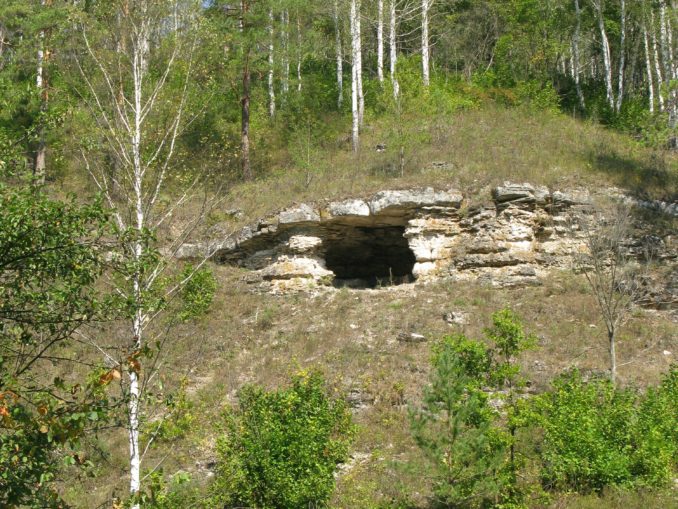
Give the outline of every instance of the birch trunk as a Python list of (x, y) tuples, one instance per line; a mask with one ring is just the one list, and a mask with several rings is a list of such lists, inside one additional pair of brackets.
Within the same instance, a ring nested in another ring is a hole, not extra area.
[(384, 78), (384, 31), (383, 18), (384, 0), (378, 0), (378, 9), (377, 32), (377, 73), (379, 82), (383, 84)]
[(610, 46), (605, 27), (602, 5), (603, 0), (597, 0), (593, 2), (596, 12), (599, 29), (600, 33), (602, 50), (603, 56), (604, 74), (606, 89), (606, 98), (610, 108), (615, 109), (615, 101), (613, 88), (612, 69)]
[[(37, 55), (36, 84), (37, 89), (40, 96), (40, 109), (43, 114), (46, 112), (48, 96), (47, 81), (45, 74), (45, 66), (47, 51), (45, 45), (46, 33), (46, 29), (41, 29), (39, 33), (39, 45)], [(40, 125), (38, 132), (38, 144), (35, 156), (33, 172), (34, 184), (39, 186), (44, 184), (45, 180), (46, 166), (46, 143), (44, 126)], [(40, 6), (44, 8), (51, 3), (49, 0), (41, 0)]]
[(289, 90), (289, 77), (290, 73), (289, 50), (289, 15), (287, 9), (281, 15), (282, 59), (282, 65), (283, 69), (282, 74), (282, 95), (286, 96)]
[(268, 71), (268, 84), (269, 106), (269, 117), (274, 119), (276, 111), (276, 101), (274, 85), (274, 31), (273, 27), (274, 21), (274, 16), (272, 10), (269, 13), (269, 21), (268, 30), (269, 36), (268, 59), (269, 70)]
[(580, 60), (579, 45), (581, 30), (581, 11), (579, 3), (579, 0), (574, 0), (575, 11), (576, 15), (576, 25), (572, 40), (572, 71), (581, 110), (585, 111), (586, 107), (585, 100), (581, 87), (579, 65), (580, 67)]
[[(248, 181), (253, 179), (250, 158), (250, 141), (249, 137), (250, 123), (250, 95), (251, 81), (250, 58), (251, 50), (249, 42), (245, 42), (243, 58), (242, 90), (241, 107), (241, 166), (243, 178)], [(241, 0), (241, 11), (240, 30), (244, 35), (246, 30), (246, 17), (249, 10), (249, 0)]]
[(300, 17), (297, 13), (296, 23), (297, 29), (297, 92), (301, 94), (302, 88), (302, 42), (301, 21)]
[(334, 5), (335, 42), (336, 64), (337, 86), (338, 91), (337, 102), (338, 109), (341, 110), (343, 106), (343, 57), (342, 42), (340, 26), (340, 21), (338, 9), (338, 0), (335, 0)]
[(365, 103), (364, 98), (362, 64), (362, 42), (361, 19), (361, 0), (357, 0), (355, 21), (356, 31), (355, 38), (356, 36), (356, 53), (355, 55), (357, 64), (356, 65), (356, 77), (358, 92), (358, 107), (360, 128), (362, 127), (364, 122)]
[(430, 85), (430, 54), (429, 31), (429, 12), (431, 0), (422, 0), (422, 63), (423, 83), (426, 88)]
[(359, 9), (358, 0), (351, 0), (350, 9), (351, 51), (352, 49), (352, 70), (351, 74), (352, 78), (352, 147), (354, 152), (358, 152), (360, 145), (360, 127), (361, 123), (360, 108), (359, 78), (360, 72), (360, 42), (359, 25), (358, 21), (359, 17)]
[(650, 9), (651, 21), (651, 28), (652, 45), (654, 60), (654, 66), (657, 79), (657, 97), (659, 105), (659, 112), (664, 112), (665, 108), (662, 68), (658, 47), (657, 39), (655, 29), (655, 23), (654, 12)]
[(655, 109), (655, 102), (654, 83), (650, 53), (648, 35), (645, 21), (643, 20), (642, 26), (644, 50), (646, 72), (647, 74), (649, 101), (649, 109), (650, 113), (654, 113)]
[(392, 84), (394, 100), (398, 103), (400, 90), (396, 74), (397, 58), (397, 36), (396, 32), (397, 28), (397, 21), (396, 0), (390, 0), (390, 23), (389, 38), (390, 60), (390, 76)]
[(618, 86), (616, 108), (618, 114), (621, 110), (623, 101), (624, 87), (625, 64), (626, 56), (626, 4), (625, 0), (620, 0), (621, 13), (620, 34), (620, 53), (618, 75)]
[(670, 131), (669, 140), (669, 147), (673, 149), (678, 148), (678, 141), (674, 132), (678, 122), (678, 95), (674, 87), (670, 84), (676, 77), (676, 68), (673, 59), (673, 50), (672, 45), (673, 41), (670, 23), (666, 11), (666, 4), (665, 0), (660, 0), (660, 32), (661, 36), (660, 41), (664, 63), (665, 80), (669, 84), (667, 94), (667, 105), (669, 116), (669, 127)]

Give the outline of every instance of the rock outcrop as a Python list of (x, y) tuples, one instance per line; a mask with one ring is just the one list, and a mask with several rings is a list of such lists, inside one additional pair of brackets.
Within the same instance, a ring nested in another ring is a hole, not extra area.
[(192, 258), (210, 255), (218, 263), (238, 265), (252, 270), (251, 280), (272, 291), (312, 289), (321, 285), (350, 286), (379, 286), (443, 277), (453, 280), (477, 280), (496, 287), (539, 284), (540, 279), (549, 268), (570, 266), (574, 254), (581, 250), (583, 241), (577, 227), (577, 217), (590, 205), (587, 191), (564, 192), (523, 184), (506, 183), (492, 191), (492, 201), (480, 206), (463, 207), (463, 195), (453, 190), (418, 189), (382, 191), (367, 199), (349, 199), (319, 206), (308, 204), (294, 206), (214, 243), (183, 245), (179, 258)]

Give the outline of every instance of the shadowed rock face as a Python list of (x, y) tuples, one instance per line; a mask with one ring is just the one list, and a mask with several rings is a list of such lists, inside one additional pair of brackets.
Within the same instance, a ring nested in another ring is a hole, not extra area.
[(483, 205), (462, 209), (463, 195), (453, 190), (416, 189), (379, 192), (369, 199), (348, 199), (323, 206), (303, 204), (283, 210), (225, 238), (208, 243), (184, 245), (177, 256), (186, 259), (210, 256), (218, 263), (237, 265), (252, 270), (250, 281), (257, 282), (264, 289), (276, 292), (314, 289), (321, 285), (372, 287), (445, 277), (453, 281), (472, 280), (498, 287), (537, 285), (546, 272), (553, 267), (569, 268), (575, 255), (583, 249), (583, 237), (578, 227), (577, 220), (591, 206), (587, 190), (563, 192), (525, 184), (506, 183), (492, 191), (492, 200)]

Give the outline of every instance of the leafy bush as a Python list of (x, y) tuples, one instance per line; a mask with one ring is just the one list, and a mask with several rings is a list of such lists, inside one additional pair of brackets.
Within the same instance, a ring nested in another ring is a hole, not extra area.
[(314, 507), (327, 501), (334, 488), (334, 476), (338, 464), (346, 459), (353, 430), (350, 413), (343, 401), (328, 397), (322, 376), (315, 373), (295, 375), (291, 387), (271, 392), (256, 386), (247, 386), (239, 392), (239, 407), (227, 410), (225, 417), (225, 434), (219, 439), (217, 448), (219, 460), (216, 480), (213, 486), (213, 506), (291, 509)]
[(192, 265), (188, 264), (184, 269), (181, 275), (181, 280), (188, 279), (182, 290), (182, 294), (183, 308), (179, 314), (180, 320), (185, 321), (199, 317), (207, 313), (212, 303), (217, 286), (217, 281), (210, 269), (206, 267), (196, 270)]
[[(518, 354), (531, 346), (533, 338), (526, 333), (517, 316), (507, 309), (493, 314), (493, 326), (484, 331), (493, 348), (460, 335), (443, 338), (433, 349), (431, 384), (425, 388), (421, 407), (411, 412), (411, 425), (415, 440), (432, 462), (436, 474), (434, 494), (441, 503), (454, 507), (487, 507), (499, 504), (503, 507), (521, 507), (523, 496), (518, 485), (517, 471), (520, 465), (515, 451), (518, 422), (515, 417), (518, 401), (517, 392), (523, 384), (520, 369), (515, 360)], [(497, 408), (505, 409), (505, 415), (501, 415)]]
[(544, 434), (542, 447), (542, 481), (547, 488), (571, 490), (581, 492), (599, 492), (609, 486), (664, 486), (672, 479), (678, 457), (677, 385), (678, 371), (674, 368), (659, 388), (649, 390), (645, 397), (631, 389), (615, 389), (608, 380), (598, 380), (586, 383), (577, 371), (570, 372), (555, 381), (554, 390), (539, 397), (535, 402), (539, 424)]

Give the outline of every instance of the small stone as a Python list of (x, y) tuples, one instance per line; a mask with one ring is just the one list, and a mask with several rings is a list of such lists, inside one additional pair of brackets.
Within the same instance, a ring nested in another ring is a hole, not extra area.
[(397, 340), (401, 342), (412, 343), (420, 343), (428, 341), (425, 336), (417, 333), (412, 333), (402, 332), (397, 335)]

